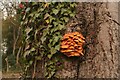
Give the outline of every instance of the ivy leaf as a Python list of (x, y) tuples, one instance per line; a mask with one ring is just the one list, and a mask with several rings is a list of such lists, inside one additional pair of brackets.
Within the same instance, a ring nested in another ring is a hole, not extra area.
[(34, 13), (30, 13), (29, 16), (32, 17), (34, 16)]
[(55, 15), (58, 14), (59, 10), (58, 9), (54, 9), (52, 10)]
[(30, 50), (31, 52), (35, 51), (35, 48), (31, 48)]
[(50, 51), (52, 55), (56, 53), (57, 51), (53, 46)]
[(51, 59), (53, 54), (49, 54), (46, 56), (50, 59)]
[(47, 19), (50, 15), (47, 13), (46, 13), (44, 17), (44, 19)]
[(47, 2), (44, 6), (45, 8), (49, 6), (49, 4)]
[(48, 25), (49, 21), (50, 20), (45, 20)]
[(59, 24), (57, 22), (53, 22), (54, 26), (57, 26)]
[(41, 12), (44, 11), (44, 8), (38, 8), (37, 12)]
[(48, 25), (49, 28), (53, 27), (51, 26), (53, 25)]
[(60, 30), (65, 29), (65, 26), (60, 24), (58, 25), (59, 29)]
[(37, 60), (41, 60), (43, 58), (40, 56), (36, 56), (35, 59)]
[(29, 60), (29, 64), (32, 65), (33, 63), (32, 59), (30, 62)]
[(65, 16), (68, 16), (68, 13), (64, 13)]
[(35, 51), (35, 48), (31, 48), (30, 50), (25, 51), (24, 56), (25, 58), (28, 54), (29, 56), (31, 52)]
[(39, 17), (40, 14), (38, 13), (39, 14), (35, 14), (35, 18)]
[(70, 17), (74, 17), (75, 15), (76, 14), (72, 13), (71, 12)]
[(61, 4), (58, 4), (59, 9), (60, 8), (64, 7), (64, 4), (60, 3)]
[(55, 73), (55, 71), (52, 71), (51, 73), (52, 77)]
[(55, 48), (57, 50), (61, 49), (60, 48), (60, 44), (58, 45), (56, 45)]
[(53, 33), (54, 32), (54, 28), (52, 28), (50, 32)]
[(68, 22), (69, 20), (69, 18), (65, 17), (64, 18), (65, 22)]
[(30, 37), (28, 34), (25, 40), (27, 43), (28, 41), (28, 40)]
[(35, 40), (37, 40), (37, 36), (38, 30), (35, 30), (35, 35), (34, 36)]
[(32, 30), (32, 28), (28, 27), (25, 29), (26, 34), (28, 35)]
[(48, 33), (48, 28), (44, 30), (43, 31), (43, 36), (46, 36)]
[(31, 53), (30, 52), (29, 49), (27, 52), (26, 50), (23, 56), (24, 56), (24, 58)]
[(65, 13), (66, 11), (67, 13), (67, 10), (63, 8), (61, 10), (61, 14)]
[(70, 6), (74, 8), (76, 5), (74, 4), (70, 4)]
[(57, 41), (58, 43), (59, 38), (60, 37), (56, 36), (52, 38), (55, 38), (52, 40), (54, 40), (52, 44), (54, 46)]
[(54, 19), (55, 21), (55, 18), (51, 16), (49, 18), (50, 20), (50, 24)]
[(60, 32), (56, 32), (55, 34), (56, 36), (60, 36), (61, 35)]
[(43, 29), (43, 34), (41, 38), (42, 43), (46, 40), (46, 36), (48, 33), (48, 28), (44, 30)]
[(45, 26), (40, 25), (38, 30), (41, 30), (45, 28)]
[(51, 43), (53, 40), (54, 39), (50, 39), (49, 42)]
[(46, 39), (46, 38), (47, 37), (43, 36), (42, 35), (41, 40), (43, 44), (44, 42)]
[(26, 12), (30, 11), (30, 8), (28, 8), (24, 11)]
[(50, 43), (49, 42), (48, 46), (51, 50), (51, 46), (52, 47)]
[(37, 5), (37, 2), (32, 2), (32, 6)]

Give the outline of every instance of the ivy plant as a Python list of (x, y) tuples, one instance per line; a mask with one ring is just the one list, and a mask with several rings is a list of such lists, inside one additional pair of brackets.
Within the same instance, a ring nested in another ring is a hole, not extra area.
[(28, 68), (34, 64), (36, 63), (34, 62), (41, 60), (43, 57), (45, 60), (45, 65), (46, 69), (45, 76), (48, 78), (52, 78), (57, 70), (56, 62), (57, 64), (59, 61), (59, 59), (55, 57), (55, 53), (56, 54), (59, 52), (60, 48), (60, 41), (64, 32), (66, 29), (66, 25), (71, 18), (75, 17), (76, 11), (75, 13), (75, 8), (77, 4), (78, 3), (70, 2), (38, 2), (40, 3), (35, 2), (31, 2), (27, 3), (28, 2), (22, 2), (19, 7), (18, 9), (18, 13), (22, 14), (21, 15), (22, 36), (22, 45), (21, 56), (24, 61), (25, 70), (23, 70), (27, 72), (29, 70)]

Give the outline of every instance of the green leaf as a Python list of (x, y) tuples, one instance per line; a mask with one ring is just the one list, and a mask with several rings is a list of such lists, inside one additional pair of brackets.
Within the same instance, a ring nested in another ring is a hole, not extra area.
[(60, 32), (56, 32), (55, 35), (59, 37), (61, 35)]
[(47, 19), (50, 15), (47, 13), (46, 13), (44, 17), (44, 19)]
[(47, 24), (51, 21), (47, 20), (49, 19), (45, 20)]
[(37, 60), (41, 60), (43, 58), (40, 56), (36, 56), (35, 59)]
[(55, 71), (52, 71), (51, 73), (52, 77), (55, 73)]
[(56, 53), (57, 51), (53, 46), (50, 51), (52, 55)]
[(41, 12), (44, 11), (44, 8), (38, 8), (37, 12)]
[(65, 16), (68, 16), (68, 13), (64, 13)]
[(43, 34), (41, 38), (42, 43), (47, 39), (46, 36), (49, 32), (48, 33), (48, 28), (44, 30), (43, 29)]
[(34, 36), (35, 40), (37, 40), (37, 36), (38, 30), (35, 30), (35, 32)]
[(50, 23), (55, 20), (55, 18), (51, 16), (48, 18), (50, 19)]
[(51, 43), (53, 40), (54, 39), (50, 39), (49, 42)]
[(45, 26), (40, 25), (38, 29), (39, 30), (41, 30), (45, 28)]
[(70, 6), (74, 8), (76, 5), (74, 4), (70, 4)]
[(29, 6), (25, 11), (26, 12), (30, 11), (30, 10)]
[(34, 16), (34, 13), (30, 13), (29, 16), (32, 17)]
[(30, 49), (31, 52), (35, 51), (35, 48), (34, 47)]
[(58, 3), (58, 8), (60, 8), (64, 7), (64, 4), (60, 3), (59, 5)]
[(46, 36), (49, 32), (48, 33), (48, 28), (44, 30), (43, 31), (43, 36)]
[(60, 24), (58, 25), (59, 29), (60, 30), (65, 29), (65, 26)]
[(25, 29), (26, 34), (28, 35), (32, 30), (32, 28), (28, 27)]
[(59, 10), (60, 9), (52, 9), (52, 10), (55, 15), (58, 14)]
[(29, 64), (32, 65), (33, 61), (31, 61), (33, 60), (29, 61)]
[(76, 15), (73, 13), (71, 13), (70, 16), (73, 17)]
[(52, 58), (53, 54), (48, 54), (47, 56), (50, 60)]
[(25, 59), (26, 57), (26, 56), (30, 54), (30, 53), (29, 49), (27, 52), (26, 50), (23, 56), (24, 56)]
[(47, 73), (46, 71), (45, 76), (48, 76), (48, 72)]
[(41, 40), (43, 44), (44, 42), (46, 39), (46, 38), (47, 37), (43, 36), (42, 35)]
[(67, 9), (63, 8), (61, 10), (61, 14), (65, 13), (66, 11), (67, 13)]
[(32, 6), (37, 5), (37, 2), (32, 2)]
[(52, 34), (54, 32), (56, 28), (52, 28), (50, 31)]
[(50, 43), (49, 42), (48, 46), (51, 50), (51, 46), (52, 47)]
[(34, 50), (35, 52), (35, 48), (34, 47), (29, 50), (25, 51), (24, 56), (25, 58), (28, 54), (29, 56)]
[(28, 34), (25, 40), (27, 43), (28, 41), (28, 40), (30, 37)]
[(57, 22), (53, 22), (54, 26), (57, 26), (59, 24)]
[(65, 22), (68, 22), (69, 20), (69, 18), (65, 17), (64, 18)]
[(51, 26), (53, 25), (48, 25), (49, 28), (53, 27)]
[(58, 43), (59, 37), (58, 36), (54, 36), (56, 37), (52, 37), (54, 38), (53, 41), (52, 46), (54, 46), (57, 41)]
[(35, 14), (35, 17), (38, 18), (40, 14), (38, 13), (39, 14)]
[(55, 48), (57, 50), (61, 49), (60, 48), (60, 44), (58, 45), (56, 45)]

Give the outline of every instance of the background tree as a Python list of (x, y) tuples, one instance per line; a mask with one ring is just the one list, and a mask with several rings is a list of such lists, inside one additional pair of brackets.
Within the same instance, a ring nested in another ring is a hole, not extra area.
[(1, 4), (1, 6), (2, 10), (1, 10), (3, 14), (2, 21), (2, 44), (7, 44), (5, 45), (4, 45), (3, 52), (4, 52), (2, 57), (3, 61), (2, 59), (3, 63), (3, 70), (6, 69), (8, 73), (9, 69), (9, 68), (14, 70), (14, 68), (18, 68), (14, 65), (16, 64), (15, 49), (17, 45), (16, 43), (18, 39), (19, 27), (19, 23), (20, 25), (19, 20), (19, 15), (16, 14), (16, 9), (17, 5), (16, 7), (17, 3), (15, 2), (11, 2), (3, 0), (3, 1), (0, 2)]

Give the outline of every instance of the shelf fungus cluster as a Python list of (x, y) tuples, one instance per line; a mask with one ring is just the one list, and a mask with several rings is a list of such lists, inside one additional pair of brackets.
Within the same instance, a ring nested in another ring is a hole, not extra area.
[(83, 52), (83, 44), (85, 43), (85, 39), (82, 34), (81, 34), (78, 32), (71, 32), (73, 33), (68, 33), (64, 35), (61, 41), (61, 46), (60, 51), (65, 54), (65, 55), (69, 57), (74, 56), (80, 56), (84, 55)]

